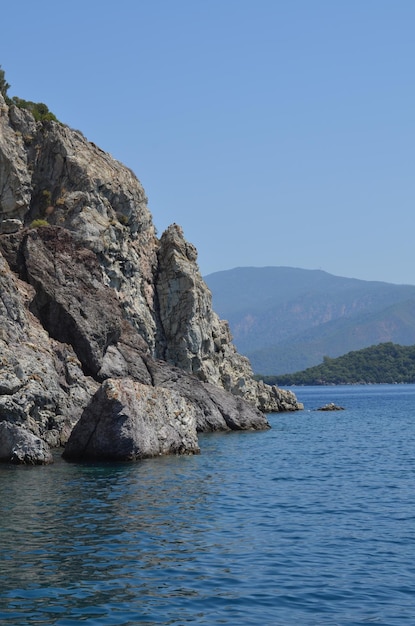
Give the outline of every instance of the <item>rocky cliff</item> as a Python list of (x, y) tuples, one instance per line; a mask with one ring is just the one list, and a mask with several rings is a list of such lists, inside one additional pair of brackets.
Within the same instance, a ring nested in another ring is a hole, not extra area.
[[(75, 131), (54, 121), (36, 122), (30, 112), (6, 104), (0, 94), (0, 426), (0, 458), (20, 462), (46, 462), (50, 458), (47, 446), (65, 445), (76, 423), (76, 445), (68, 445), (67, 458), (109, 458), (102, 427), (98, 442), (88, 454), (92, 423), (98, 418), (95, 405), (112, 425), (110, 437), (123, 436), (122, 458), (134, 458), (173, 451), (196, 451), (195, 431), (269, 427), (263, 413), (300, 408), (293, 394), (255, 381), (248, 360), (235, 351), (227, 324), (212, 311), (211, 295), (198, 270), (196, 249), (185, 240), (181, 228), (172, 224), (158, 240), (142, 185), (131, 171)], [(139, 443), (144, 421), (137, 425), (137, 416), (150, 415), (153, 406), (153, 414), (162, 415), (150, 439), (159, 443), (141, 448)], [(116, 436), (113, 421), (124, 424)], [(158, 393), (143, 392), (142, 386), (158, 389)], [(117, 390), (116, 404), (108, 389)]]

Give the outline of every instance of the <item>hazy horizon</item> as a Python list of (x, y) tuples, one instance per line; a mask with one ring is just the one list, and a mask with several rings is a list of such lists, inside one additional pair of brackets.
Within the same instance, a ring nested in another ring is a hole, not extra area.
[(0, 44), (0, 62), (11, 85), (9, 95), (46, 103), (61, 121), (84, 132), (85, 136), (133, 170), (145, 188), (156, 227), (160, 233), (174, 221), (182, 226), (186, 238), (198, 248), (200, 269), (204, 275), (236, 266), (291, 266), (323, 270), (335, 275), (403, 284), (413, 283), (413, 234), (415, 223), (415, 122), (415, 85), (413, 77), (415, 5), (412, 1), (356, 0), (338, 4), (327, 0), (211, 0), (205, 3), (188, 0), (138, 0), (73, 2), (57, 6), (52, 0), (24, 1), (6, 4), (2, 9), (3, 29)]

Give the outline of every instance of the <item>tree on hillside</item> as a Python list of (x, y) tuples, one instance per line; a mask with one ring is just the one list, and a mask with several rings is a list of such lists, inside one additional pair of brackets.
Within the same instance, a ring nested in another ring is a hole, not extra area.
[(324, 357), (323, 363), (299, 372), (278, 376), (267, 376), (261, 377), (263, 381), (269, 384), (281, 386), (297, 384), (302, 385), (375, 383), (415, 383), (415, 346), (403, 346), (387, 342), (356, 351), (352, 351), (342, 356), (336, 358)]
[(8, 84), (5, 78), (5, 73), (3, 69), (2, 69), (0, 64), (0, 92), (6, 99), (7, 95), (7, 92), (10, 87), (10, 84)]

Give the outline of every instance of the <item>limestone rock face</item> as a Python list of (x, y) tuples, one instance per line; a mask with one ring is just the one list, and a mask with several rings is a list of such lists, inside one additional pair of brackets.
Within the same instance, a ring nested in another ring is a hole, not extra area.
[(64, 452), (64, 458), (71, 460), (114, 460), (119, 461), (134, 460), (161, 455), (172, 454), (199, 453), (196, 426), (196, 408), (175, 391), (162, 388), (156, 388), (124, 378), (125, 379), (107, 379), (91, 400), (73, 431)]
[(150, 346), (154, 347), (156, 320), (154, 309), (154, 274), (156, 270), (158, 242), (143, 187), (132, 171), (90, 142), (79, 132), (55, 122), (36, 123), (31, 114), (14, 106), (7, 107), (0, 93), (0, 226), (0, 231), (10, 227), (6, 220), (17, 218), (26, 226), (39, 219), (70, 230), (78, 241), (97, 254), (107, 284), (116, 291), (127, 315)]
[(35, 295), (33, 287), (18, 279), (10, 269), (4, 258), (0, 255), (0, 422), (8, 421), (21, 427), (53, 446), (63, 445), (86, 404), (98, 385), (93, 379), (84, 375), (78, 358), (70, 345), (57, 342), (50, 337), (39, 321), (29, 310), (29, 305)]
[(43, 440), (21, 427), (15, 424), (3, 420), (0, 424), (0, 461), (21, 464), (48, 464), (53, 462), (52, 455), (47, 445)]
[[(2, 359), (0, 373), (0, 419), (20, 425), (53, 446), (65, 444), (72, 429), (102, 381), (117, 378), (131, 390), (138, 382), (153, 394), (180, 396), (182, 404), (195, 416), (195, 431), (268, 428), (268, 424), (263, 414), (243, 400), (225, 392), (218, 396), (216, 388), (161, 360), (155, 360), (148, 345), (134, 326), (124, 317), (125, 312), (114, 291), (107, 286), (96, 254), (79, 244), (68, 230), (57, 227), (44, 227), (37, 229), (28, 229), (0, 239), (0, 248), (5, 256), (0, 256), (1, 314), (5, 321), (2, 332)], [(71, 458), (81, 458), (86, 444), (78, 437), (70, 438)], [(153, 412), (153, 422), (157, 423), (160, 407), (155, 403), (146, 403), (146, 409)], [(137, 420), (141, 414), (134, 412), (139, 404), (129, 403), (130, 419)], [(145, 448), (145, 455), (165, 453), (166, 448)], [(167, 430), (171, 435), (171, 451), (176, 450), (172, 431)], [(136, 448), (130, 458), (140, 458)], [(193, 452), (193, 444), (182, 449)], [(107, 446), (114, 446), (114, 439)]]
[(198, 432), (226, 431), (235, 430), (262, 430), (270, 427), (262, 412), (242, 398), (229, 393), (215, 385), (203, 382), (194, 376), (190, 376), (180, 369), (169, 365), (162, 361), (153, 361), (146, 361), (154, 385), (176, 390), (195, 405), (197, 409), (196, 419)]
[[(19, 438), (20, 428), (51, 446), (64, 445), (84, 410), (92, 421), (91, 397), (100, 397), (112, 416), (116, 410), (108, 398), (109, 380), (131, 399), (125, 405), (132, 423), (139, 424), (144, 408), (131, 400), (135, 393), (146, 396), (139, 385), (145, 385), (148, 398), (158, 394), (163, 407), (181, 407), (194, 417), (196, 431), (269, 428), (264, 412), (301, 409), (293, 394), (254, 381), (249, 361), (235, 351), (227, 324), (212, 311), (211, 295), (199, 272), (196, 249), (184, 239), (181, 228), (174, 224), (157, 240), (144, 191), (135, 174), (76, 132), (56, 122), (36, 122), (30, 112), (7, 106), (0, 94), (0, 421), (16, 426), (6, 436)], [(134, 444), (129, 454), (136, 459), (145, 448), (145, 454), (184, 450), (195, 451), (191, 435), (180, 431), (183, 443), (179, 445), (174, 431), (168, 429), (172, 447), (162, 441), (159, 424), (148, 448)], [(153, 425), (158, 424), (156, 412), (162, 405), (146, 403), (147, 410), (153, 405)], [(41, 456), (32, 437), (33, 455)], [(30, 453), (15, 457), (30, 460)], [(72, 440), (72, 456), (77, 454)], [(160, 412), (167, 419), (167, 409)]]
[[(31, 197), (32, 188), (26, 148), (24, 142), (24, 136), (15, 132), (11, 125), (8, 114), (8, 109), (0, 93), (0, 231), (3, 221), (9, 218), (22, 219), (29, 208)], [(22, 121), (24, 116), (22, 113)]]
[(196, 376), (203, 381), (211, 383), (245, 399), (265, 412), (273, 412), (297, 410), (299, 406), (293, 394), (254, 380), (252, 370), (248, 359), (238, 353), (232, 342), (228, 323), (220, 319), (213, 310), (211, 293), (201, 276), (197, 264), (197, 250), (185, 240), (180, 226), (173, 224), (162, 234), (158, 255), (159, 269), (156, 282), (161, 330), (156, 343), (159, 357)]
[(121, 334), (121, 316), (119, 310), (119, 303), (112, 290), (107, 289), (102, 281), (102, 272), (98, 264), (96, 255), (91, 251), (76, 244), (68, 231), (58, 228), (44, 228), (29, 231), (22, 239), (20, 254), (23, 259), (27, 281), (34, 286), (36, 294), (31, 304), (31, 308), (51, 336), (62, 342), (71, 344), (83, 365), (85, 371), (95, 376), (101, 367), (104, 354), (108, 346), (117, 342)]

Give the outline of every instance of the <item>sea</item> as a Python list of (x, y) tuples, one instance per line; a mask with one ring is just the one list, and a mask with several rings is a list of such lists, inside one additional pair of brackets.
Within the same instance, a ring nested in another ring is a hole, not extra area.
[[(415, 385), (293, 387), (304, 411), (269, 415), (270, 431), (202, 435), (200, 455), (163, 457), (135, 463), (86, 464), (66, 463), (57, 452), (54, 465), (42, 467), (0, 465), (0, 625), (9, 625), (181, 625), (314, 625), (415, 625)], [(344, 411), (324, 412), (315, 410), (331, 401), (343, 407)]]

